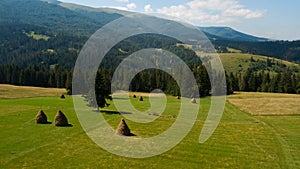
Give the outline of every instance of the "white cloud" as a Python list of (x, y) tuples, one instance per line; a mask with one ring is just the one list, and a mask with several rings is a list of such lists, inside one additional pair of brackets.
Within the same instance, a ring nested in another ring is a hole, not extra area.
[(128, 3), (130, 1), (128, 0), (116, 0), (117, 2)]
[(264, 15), (265, 11), (254, 11), (247, 8), (239, 3), (238, 0), (193, 0), (185, 4), (161, 8), (157, 10), (157, 12), (166, 15), (168, 15), (192, 21), (199, 21), (209, 23), (226, 23), (235, 22), (241, 19), (245, 19), (258, 18)]
[(144, 11), (147, 12), (152, 12), (153, 10), (150, 4), (148, 4), (144, 7)]
[(133, 10), (137, 8), (137, 7), (135, 3), (131, 3), (126, 5), (129, 10)]

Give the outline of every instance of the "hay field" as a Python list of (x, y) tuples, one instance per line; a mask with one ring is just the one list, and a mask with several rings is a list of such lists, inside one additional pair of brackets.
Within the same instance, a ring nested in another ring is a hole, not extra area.
[(244, 92), (236, 92), (235, 94), (228, 97), (229, 102), (240, 108), (240, 109), (253, 115), (300, 115), (300, 95), (286, 94), (268, 93), (248, 92), (250, 93)]
[(66, 93), (66, 89), (48, 88), (33, 87), (25, 86), (17, 86), (5, 84), (0, 84), (0, 98), (4, 99), (21, 98), (42, 97), (40, 96), (59, 96), (62, 94)]

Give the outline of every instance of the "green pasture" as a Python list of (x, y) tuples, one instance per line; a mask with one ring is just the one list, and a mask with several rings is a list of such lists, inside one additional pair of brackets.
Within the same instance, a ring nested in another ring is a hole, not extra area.
[[(227, 102), (222, 120), (215, 132), (208, 141), (202, 144), (198, 143), (200, 133), (210, 106), (210, 97), (201, 99), (200, 108), (197, 120), (194, 125), (190, 133), (175, 147), (169, 151), (160, 155), (143, 159), (134, 159), (117, 156), (110, 153), (104, 150), (92, 141), (83, 130), (78, 120), (73, 107), (72, 99), (69, 95), (66, 99), (60, 99), (59, 96), (46, 96), (48, 97), (0, 99), (0, 168), (171, 168), (169, 169), (178, 168), (299, 168), (300, 164), (300, 116), (296, 115), (278, 116), (274, 115), (268, 116), (254, 116), (242, 111), (231, 103)], [(180, 105), (180, 101), (173, 97), (169, 96), (166, 108), (163, 115), (153, 122), (146, 124), (135, 123), (127, 120), (127, 123), (135, 137), (151, 137), (160, 133), (168, 129), (176, 119)], [(52, 122), (57, 111), (60, 110), (64, 112), (73, 127), (55, 127), (51, 124), (41, 125), (35, 124), (35, 115), (42, 108), (48, 117), (48, 121)], [(116, 128), (122, 116), (112, 112), (117, 111), (111, 101), (111, 106), (102, 113), (112, 127)], [(140, 102), (131, 97), (131, 102), (138, 110), (146, 110), (150, 106), (148, 97), (144, 97), (144, 102)]]

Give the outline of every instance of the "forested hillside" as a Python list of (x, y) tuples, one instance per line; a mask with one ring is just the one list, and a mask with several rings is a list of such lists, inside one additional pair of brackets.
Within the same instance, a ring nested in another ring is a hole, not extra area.
[[(114, 11), (108, 13), (106, 9), (97, 9), (89, 8), (78, 5), (62, 4), (58, 1), (20, 0), (1, 0), (0, 5), (0, 83), (7, 83), (19, 85), (25, 85), (49, 87), (64, 87), (71, 88), (72, 70), (80, 50), (91, 35), (105, 24), (122, 16), (123, 12)], [(165, 36), (150, 34), (144, 34), (126, 39), (117, 45), (107, 54), (100, 67), (99, 72), (104, 78), (105, 84), (108, 84), (114, 70), (122, 60), (134, 52), (144, 48), (161, 48), (172, 52), (177, 55), (186, 62), (197, 77), (201, 95), (204, 96), (209, 95), (210, 87), (208, 78), (206, 71), (197, 55), (189, 49), (179, 45), (177, 40)], [(285, 65), (278, 65), (278, 71), (273, 72), (261, 67), (261, 65), (272, 66), (277, 67), (271, 62), (269, 64), (262, 64), (253, 62), (253, 66), (249, 70), (251, 75), (236, 72), (228, 73), (228, 93), (232, 93), (233, 90), (256, 91), (284, 92), (293, 93), (298, 92), (299, 83), (300, 79), (297, 70), (289, 69), (285, 72)], [(227, 53), (229, 47), (241, 50), (244, 53), (259, 54), (300, 63), (300, 41), (291, 42), (287, 41), (247, 41), (242, 38), (255, 38), (238, 32), (231, 31), (229, 35), (236, 38), (227, 40), (226, 36), (219, 37), (217, 33), (213, 34), (206, 29), (208, 37), (220, 53)], [(161, 88), (171, 94), (176, 95), (180, 94), (176, 85), (170, 77), (161, 72), (148, 70), (140, 73), (132, 83), (131, 90), (147, 92), (151, 91), (155, 87)], [(270, 84), (289, 81), (289, 79), (282, 80), (282, 78), (288, 76), (293, 79), (292, 90), (287, 87), (274, 87)], [(264, 86), (260, 86), (262, 79), (266, 76), (270, 78)], [(143, 85), (141, 85), (141, 80), (136, 79), (144, 79)], [(256, 79), (255, 83), (248, 79)]]
[[(300, 63), (300, 41), (265, 41), (261, 42), (239, 41), (235, 41), (222, 39), (218, 39), (216, 40), (212, 40), (212, 42), (215, 46), (220, 47), (225, 50), (227, 46), (228, 47), (238, 49), (242, 51), (243, 53), (247, 53), (261, 55), (268, 56), (276, 58), (293, 62)], [(227, 51), (220, 51), (223, 52), (229, 52)]]

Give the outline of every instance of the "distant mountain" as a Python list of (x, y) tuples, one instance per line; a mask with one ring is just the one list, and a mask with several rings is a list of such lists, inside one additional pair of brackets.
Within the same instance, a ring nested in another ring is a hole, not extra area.
[(270, 39), (258, 37), (246, 34), (235, 30), (229, 27), (200, 27), (200, 30), (211, 35), (212, 35), (225, 39), (239, 41), (249, 41), (258, 42), (263, 41), (267, 41)]
[[(25, 64), (27, 63), (20, 59), (21, 56), (31, 58), (26, 60), (34, 60), (36, 55), (41, 57), (45, 54), (43, 52), (59, 46), (60, 50), (58, 50), (57, 57), (67, 55), (70, 48), (76, 48), (77, 53), (87, 39), (87, 38), (104, 25), (131, 12), (105, 8), (94, 8), (52, 0), (0, 0), (0, 24), (1, 28), (0, 41), (0, 63), (13, 63), (13, 62)], [(270, 41), (266, 38), (257, 37), (240, 32), (228, 27), (199, 27), (207, 36), (215, 47), (226, 53), (226, 48), (228, 47), (240, 50), (243, 53), (248, 53), (268, 56), (300, 63), (300, 41)], [(33, 35), (39, 37), (48, 36), (50, 40), (46, 41), (32, 39)], [(33, 45), (40, 53), (30, 54), (33, 50)], [(56, 58), (53, 62), (53, 56), (50, 64), (58, 62)], [(166, 21), (162, 19), (161, 22), (163, 23)], [(63, 62), (63, 58), (58, 59)], [(15, 28), (19, 26), (21, 28)], [(31, 34), (32, 36), (27, 36)], [(7, 57), (7, 59), (2, 58)]]
[(101, 13), (101, 12), (112, 14), (117, 14), (122, 16), (123, 15), (131, 14), (134, 12), (125, 11), (112, 8), (102, 8), (104, 7), (99, 8), (95, 8), (81, 5), (70, 3), (59, 3), (59, 5), (68, 9), (75, 11), (79, 11), (92, 12), (96, 12)]
[(59, 1), (51, 0), (0, 0), (0, 12), (1, 16), (0, 19), (0, 23), (20, 23), (34, 25), (43, 27), (57, 31), (70, 33), (77, 34), (82, 34), (89, 35), (93, 33), (105, 24), (117, 17), (120, 17), (109, 13), (102, 12), (97, 15), (100, 19), (96, 19), (85, 14), (81, 12), (74, 11), (61, 6)]
[(39, 0), (42, 1), (47, 2), (52, 4), (56, 4), (57, 5), (61, 3), (60, 1), (54, 0)]

